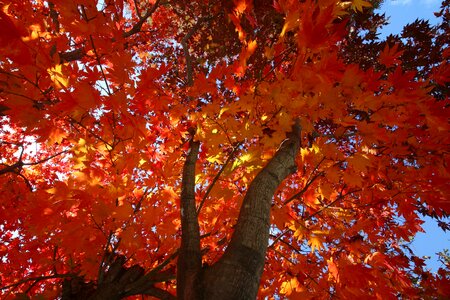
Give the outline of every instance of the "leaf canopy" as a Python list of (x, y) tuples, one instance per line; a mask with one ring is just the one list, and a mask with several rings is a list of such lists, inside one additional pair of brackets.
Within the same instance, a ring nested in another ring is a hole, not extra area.
[[(444, 2), (440, 15), (443, 23), (435, 27), (410, 24), (401, 36), (379, 41), (373, 33), (385, 21), (372, 10), (380, 1), (289, 0), (265, 1), (140, 1), (43, 0), (0, 2), (0, 184), (2, 199), (0, 206), (0, 276), (3, 296), (8, 299), (19, 293), (53, 298), (60, 294), (62, 279), (81, 275), (87, 281), (97, 281), (109, 252), (126, 256), (128, 265), (138, 264), (146, 270), (173, 270), (180, 241), (180, 206), (181, 176), (191, 130), (201, 145), (195, 178), (196, 196), (204, 264), (212, 264), (221, 256), (231, 236), (245, 192), (252, 180), (278, 149), (296, 121), (302, 129), (302, 145), (296, 161), (298, 170), (280, 185), (272, 201), (271, 232), (259, 298), (279, 296), (291, 299), (368, 297), (377, 299), (437, 297), (445, 297), (450, 288), (447, 264), (434, 275), (425, 269), (424, 260), (414, 255), (408, 245), (416, 233), (422, 231), (422, 214), (444, 219), (450, 213), (449, 190), (449, 70), (448, 30), (449, 10)], [(176, 283), (172, 278), (162, 278), (158, 287), (174, 294)], [(423, 56), (423, 47), (429, 49), (430, 56)]]

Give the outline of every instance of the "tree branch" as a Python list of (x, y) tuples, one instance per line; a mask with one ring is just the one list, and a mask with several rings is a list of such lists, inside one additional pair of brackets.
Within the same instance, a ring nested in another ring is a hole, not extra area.
[(61, 63), (76, 61), (82, 59), (86, 54), (86, 52), (84, 48), (83, 47), (71, 51), (61, 52), (57, 53), (59, 54), (60, 62)]
[[(295, 158), (300, 147), (300, 124), (293, 125), (293, 131), (288, 134), (288, 139), (285, 140), (273, 157), (255, 178), (250, 185), (242, 205), (237, 223), (235, 232), (233, 235), (231, 243), (247, 243), (256, 250), (265, 252), (267, 246), (269, 233), (271, 201), (276, 189), (286, 177), (296, 171), (296, 167)], [(262, 233), (258, 231), (254, 232), (252, 226), (257, 224), (263, 227), (257, 229), (263, 229), (267, 236), (263, 241), (259, 238)], [(251, 223), (256, 222), (256, 224)]]
[(64, 150), (62, 151), (61, 151), (48, 157), (38, 161), (34, 162), (23, 162), (23, 165), (26, 166), (30, 166), (39, 164), (45, 162), (54, 158), (64, 153), (68, 152), (68, 150)]
[(199, 205), (197, 211), (197, 215), (198, 215), (202, 208), (212, 189), (231, 160), (233, 159), (234, 155), (241, 144), (242, 143), (237, 143), (239, 144), (235, 146), (232, 151), (229, 155), (226, 161), (222, 166), (218, 173), (216, 175), (211, 183), (208, 187), (206, 192)]
[(305, 218), (304, 219), (304, 220), (308, 220), (311, 219), (317, 215), (321, 213), (325, 210), (332, 206), (341, 200), (342, 200), (348, 195), (356, 192), (361, 191), (361, 189), (357, 189), (346, 192), (348, 193), (342, 194), (344, 187), (346, 186), (344, 186), (339, 193), (335, 200), (334, 200), (317, 211)]
[[(157, 0), (150, 10), (147, 11), (145, 15), (141, 17), (139, 14), (140, 20), (128, 31), (123, 33), (123, 37), (125, 38), (129, 37), (134, 34), (139, 33), (144, 23), (156, 10), (158, 7), (160, 3), (160, 0)], [(138, 6), (136, 5), (137, 13), (138, 11)]]
[(0, 175), (7, 174), (5, 173), (11, 172), (19, 174), (20, 171), (23, 166), (31, 166), (40, 164), (52, 159), (53, 158), (67, 152), (69, 150), (64, 150), (41, 160), (34, 162), (23, 162), (21, 158), (22, 158), (22, 154), (23, 152), (20, 154), (19, 161), (11, 165), (7, 165), (6, 167), (0, 170)]
[(95, 46), (94, 41), (92, 37), (92, 35), (89, 35), (90, 40), (95, 56), (96, 60), (101, 72), (103, 78), (106, 86), (106, 88), (108, 95), (111, 95), (111, 91), (105, 74), (104, 69), (101, 62), (100, 57)]
[(150, 271), (148, 274), (154, 274), (160, 271), (161, 270), (173, 260), (179, 255), (179, 249), (176, 250), (176, 251), (167, 258), (160, 264)]
[(0, 290), (3, 290), (17, 287), (28, 282), (33, 281), (33, 284), (36, 284), (38, 282), (47, 280), (56, 279), (69, 278), (76, 277), (79, 275), (68, 273), (66, 274), (58, 274), (43, 276), (26, 278), (15, 283), (1, 287), (0, 286)]
[[(301, 140), (301, 128), (298, 120), (294, 125), (291, 132), (287, 134), (287, 138), (273, 157), (252, 181), (244, 198), (240, 211), (237, 223), (229, 245), (221, 259), (209, 270), (205, 274), (206, 281), (205, 286), (205, 299), (225, 299), (224, 295), (230, 299), (236, 298), (241, 299), (256, 299), (261, 276), (264, 266), (265, 256), (268, 244), (270, 224), (270, 213), (272, 198), (277, 188), (286, 177), (296, 171), (296, 164), (295, 159), (300, 148)], [(235, 292), (240, 291), (239, 297)]]
[(51, 19), (52, 19), (53, 24), (55, 27), (54, 33), (59, 33), (60, 29), (60, 25), (59, 20), (58, 21), (59, 16), (58, 12), (56, 12), (54, 3), (50, 2), (48, 2), (49, 10), (50, 10), (50, 14), (49, 14)]
[(211, 17), (202, 17), (204, 18), (200, 18), (197, 22), (191, 29), (183, 38), (181, 42), (186, 62), (186, 86), (192, 86), (193, 84), (193, 72), (192, 57), (191, 57), (189, 52), (188, 41), (196, 31), (197, 31), (204, 21), (208, 20)]
[[(129, 31), (123, 32), (122, 37), (127, 38), (135, 34), (139, 33), (143, 25), (146, 21), (156, 10), (159, 6), (161, 0), (157, 0), (150, 10), (143, 16), (139, 20)], [(58, 52), (60, 59), (60, 63), (76, 61), (82, 59), (86, 54), (84, 47), (70, 51), (62, 52)], [(126, 46), (125, 44), (125, 48), (127, 48)]]
[(290, 198), (283, 203), (283, 205), (285, 205), (298, 198), (302, 196), (308, 189), (311, 185), (318, 177), (323, 176), (323, 173), (321, 172), (313, 176), (307, 183), (302, 190), (295, 194)]
[(195, 167), (199, 150), (199, 142), (194, 140), (195, 129), (191, 129), (191, 138), (189, 142), (189, 148), (183, 170), (181, 192), (181, 216), (182, 238), (178, 261), (177, 280), (177, 296), (181, 299), (191, 299), (195, 298), (191, 293), (196, 290), (197, 285), (199, 284), (198, 275), (201, 269), (201, 258), (200, 237), (199, 226), (197, 216), (195, 200)]

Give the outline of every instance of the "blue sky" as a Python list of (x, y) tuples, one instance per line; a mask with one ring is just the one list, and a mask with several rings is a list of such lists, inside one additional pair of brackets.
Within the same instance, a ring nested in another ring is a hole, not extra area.
[[(436, 24), (438, 21), (433, 13), (440, 10), (441, 0), (386, 0), (380, 10), (388, 16), (390, 24), (386, 26), (382, 29), (382, 37), (391, 33), (395, 34), (400, 33), (404, 25), (412, 22), (418, 18), (429, 20), (431, 24)], [(419, 256), (428, 256), (431, 258), (427, 260), (427, 266), (435, 272), (442, 264), (438, 262), (436, 253), (446, 248), (450, 250), (450, 232), (445, 233), (437, 226), (436, 221), (430, 218), (424, 218), (425, 222), (422, 226), (426, 233), (419, 233), (414, 239), (410, 247)]]
[(399, 33), (402, 27), (408, 23), (412, 22), (418, 18), (421, 19), (429, 19), (431, 24), (436, 24), (437, 20), (433, 13), (440, 10), (441, 0), (386, 0), (382, 6), (381, 11), (385, 12), (390, 18), (389, 20), (390, 24), (382, 29), (387, 33)]

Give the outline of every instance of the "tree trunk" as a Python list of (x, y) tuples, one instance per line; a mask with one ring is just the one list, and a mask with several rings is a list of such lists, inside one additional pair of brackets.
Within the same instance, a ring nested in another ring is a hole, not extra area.
[(201, 278), (200, 278), (202, 266), (201, 258), (200, 237), (199, 227), (196, 209), (195, 196), (195, 166), (199, 150), (199, 142), (193, 142), (193, 133), (190, 142), (190, 148), (187, 155), (183, 170), (181, 197), (181, 212), (182, 240), (178, 259), (177, 278), (177, 298), (181, 300), (184, 299), (201, 299)]
[[(183, 197), (187, 194), (182, 192), (182, 209), (181, 218), (183, 231), (187, 229), (187, 233), (183, 232), (181, 252), (179, 259), (178, 279), (177, 286), (179, 299), (192, 300), (205, 300), (256, 299), (264, 266), (266, 250), (268, 244), (270, 224), (270, 209), (273, 196), (277, 188), (285, 178), (296, 170), (295, 158), (300, 147), (300, 126), (296, 124), (293, 129), (269, 163), (264, 167), (251, 183), (244, 199), (233, 236), (223, 256), (210, 268), (203, 270), (198, 266), (201, 261), (200, 250), (200, 244), (196, 242), (200, 234), (193, 231), (198, 230), (197, 216), (194, 207), (188, 210), (186, 205), (195, 205), (192, 197)], [(183, 177), (187, 175), (187, 169), (195, 170), (195, 161), (192, 167), (192, 163), (195, 158), (190, 155), (196, 151), (194, 147), (187, 156)], [(188, 180), (183, 178), (183, 189), (188, 189), (193, 193), (194, 186), (185, 186)], [(193, 237), (191, 250), (185, 250), (188, 243), (185, 238)], [(193, 219), (197, 225), (195, 230), (192, 223), (190, 226), (182, 223), (192, 222)], [(186, 272), (186, 265), (190, 265), (190, 271)], [(196, 175), (191, 173), (192, 181)], [(191, 262), (184, 261), (187, 257)]]

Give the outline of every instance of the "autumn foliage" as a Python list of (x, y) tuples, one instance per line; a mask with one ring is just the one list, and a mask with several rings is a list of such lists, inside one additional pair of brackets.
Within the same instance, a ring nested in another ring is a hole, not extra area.
[[(436, 27), (421, 20), (407, 26), (401, 35), (379, 40), (376, 33), (386, 20), (372, 10), (381, 1), (293, 0), (228, 1), (52, 0), (0, 1), (0, 296), (6, 299), (41, 297), (45, 299), (117, 299), (136, 295), (172, 300), (178, 292), (178, 299), (212, 299), (245, 299), (251, 298), (253, 284), (260, 299), (385, 299), (444, 298), (450, 294), (449, 265), (432, 274), (408, 246), (415, 234), (422, 231), (422, 216), (433, 216), (445, 230), (450, 228), (444, 219), (450, 214), (449, 187), (449, 93), (450, 64), (448, 0), (443, 2)], [(216, 288), (229, 270), (224, 266), (237, 257), (249, 280), (249, 294), (232, 297)]]

